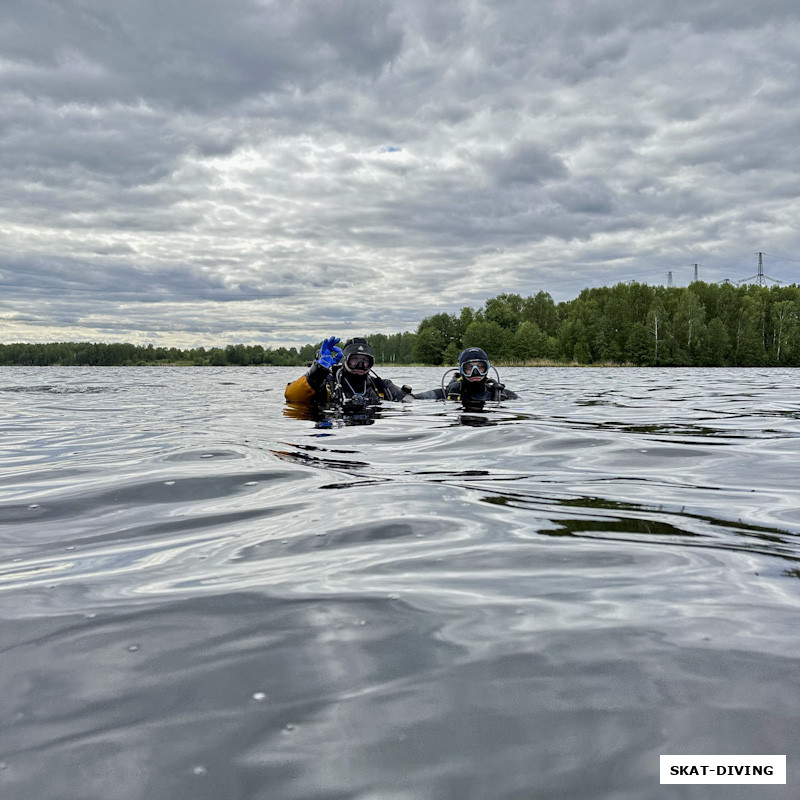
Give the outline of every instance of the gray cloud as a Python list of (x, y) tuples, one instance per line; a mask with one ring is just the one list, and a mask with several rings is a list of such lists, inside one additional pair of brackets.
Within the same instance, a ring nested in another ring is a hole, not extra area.
[(538, 184), (547, 179), (567, 177), (567, 171), (563, 163), (558, 157), (554, 156), (544, 147), (533, 142), (526, 141), (504, 146), (500, 152), (490, 158), (489, 169), (499, 184)]
[(558, 300), (574, 296), (585, 286), (635, 279), (660, 283), (668, 269), (687, 282), (696, 261), (705, 280), (751, 275), (757, 249), (783, 255), (768, 272), (795, 281), (800, 153), (796, 102), (800, 79), (800, 10), (789, 0), (741, 6), (725, 0), (532, 3), (524, 1), (447, 0), (434, 4), (413, 0), (198, 1), (65, 0), (55, 4), (32, 0), (3, 8), (0, 30), (0, 195), (5, 198), (0, 235), (0, 340), (87, 338), (203, 344), (245, 340), (277, 345), (314, 341), (329, 331), (347, 335), (412, 327), (426, 314), (478, 304), (500, 291), (550, 291)]
[(180, 0), (142, 0), (133, 4), (119, 0), (65, 0), (57, 5), (41, 0), (32, 0), (20, 8), (0, 39), (4, 55), (13, 64), (7, 79), (9, 88), (62, 103), (134, 103), (138, 101), (177, 108), (219, 109), (253, 95), (312, 88), (336, 75), (375, 75), (399, 52), (403, 34), (387, 22), (388, 4), (381, 2), (330, 0), (290, 4), (252, 0), (233, 0), (223, 4), (209, 0), (201, 0), (188, 4)]

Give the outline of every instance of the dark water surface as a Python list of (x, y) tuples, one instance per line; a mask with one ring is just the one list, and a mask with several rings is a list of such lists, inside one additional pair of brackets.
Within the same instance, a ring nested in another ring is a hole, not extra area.
[[(466, 415), (455, 405), (428, 401), (387, 409), (370, 425), (318, 424), (284, 414), (282, 386), (301, 371), (288, 369), (2, 368), (0, 374), (0, 799), (4, 800), (358, 799), (362, 800), (797, 798), (800, 792), (800, 370), (516, 369), (502, 374), (522, 398)], [(787, 754), (787, 786), (659, 786), (659, 754)], [(439, 369), (392, 369), (383, 374), (423, 390), (439, 384)]]

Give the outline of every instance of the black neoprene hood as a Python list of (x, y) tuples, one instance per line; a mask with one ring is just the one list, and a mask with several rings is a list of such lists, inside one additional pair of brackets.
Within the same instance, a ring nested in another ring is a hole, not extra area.
[(374, 358), (373, 352), (369, 344), (365, 338), (355, 337), (346, 342), (343, 348), (343, 354), (345, 361), (350, 355), (359, 354), (363, 354), (368, 355)]
[(458, 357), (458, 363), (461, 364), (468, 361), (479, 360), (489, 362), (488, 356), (485, 351), (479, 348), (467, 348), (460, 353)]

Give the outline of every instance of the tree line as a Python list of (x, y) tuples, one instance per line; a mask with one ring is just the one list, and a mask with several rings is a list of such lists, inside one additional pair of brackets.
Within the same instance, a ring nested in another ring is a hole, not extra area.
[[(633, 282), (583, 290), (574, 300), (556, 303), (545, 290), (528, 297), (506, 293), (488, 299), (480, 309), (462, 308), (459, 314), (439, 313), (423, 319), (415, 332), (367, 335), (379, 364), (404, 364), (453, 365), (464, 346), (482, 347), (495, 363), (628, 364), (647, 366), (800, 366), (800, 287), (693, 283), (686, 287), (662, 287)], [(0, 344), (0, 365), (118, 366), (176, 364), (203, 366), (254, 365), (301, 366), (314, 360), (319, 343), (288, 348), (238, 344), (224, 347), (182, 349), (118, 343), (63, 342), (44, 344)]]
[[(20, 343), (0, 344), (0, 366), (133, 366), (156, 365), (217, 366), (249, 366), (253, 365), (300, 366), (314, 360), (320, 343), (288, 348), (280, 347), (273, 349), (257, 345), (238, 344), (221, 347), (182, 349), (171, 347), (142, 346), (126, 343), (59, 342), (42, 344)], [(407, 332), (393, 335), (375, 334), (368, 338), (380, 363), (411, 363), (414, 334)]]
[(800, 366), (800, 287), (693, 283), (686, 287), (664, 287), (631, 282), (608, 287), (584, 289), (576, 299), (556, 304), (546, 291), (524, 298), (516, 294), (502, 294), (488, 300), (482, 309), (463, 308), (459, 314), (436, 314), (421, 321), (412, 350), (415, 361), (430, 364), (453, 364), (463, 346), (483, 347), (493, 360), (510, 364), (547, 360), (559, 363), (610, 363), (646, 366)]

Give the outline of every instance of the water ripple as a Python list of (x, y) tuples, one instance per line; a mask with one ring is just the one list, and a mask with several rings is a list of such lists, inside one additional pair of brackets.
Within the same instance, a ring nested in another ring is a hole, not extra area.
[[(798, 712), (796, 633), (800, 617), (800, 473), (795, 444), (800, 432), (796, 373), (789, 370), (650, 370), (522, 369), (502, 372), (521, 400), (464, 412), (454, 404), (430, 402), (385, 409), (366, 426), (285, 416), (280, 393), (293, 370), (9, 369), (0, 399), (0, 575), (3, 697), (0, 701), (0, 793), (11, 800), (61, 797), (66, 773), (73, 796), (152, 800), (321, 797), (388, 798), (656, 797), (660, 752), (795, 752)], [(438, 384), (438, 370), (394, 368), (387, 376), (423, 388)], [(751, 797), (731, 786), (727, 797)]]

